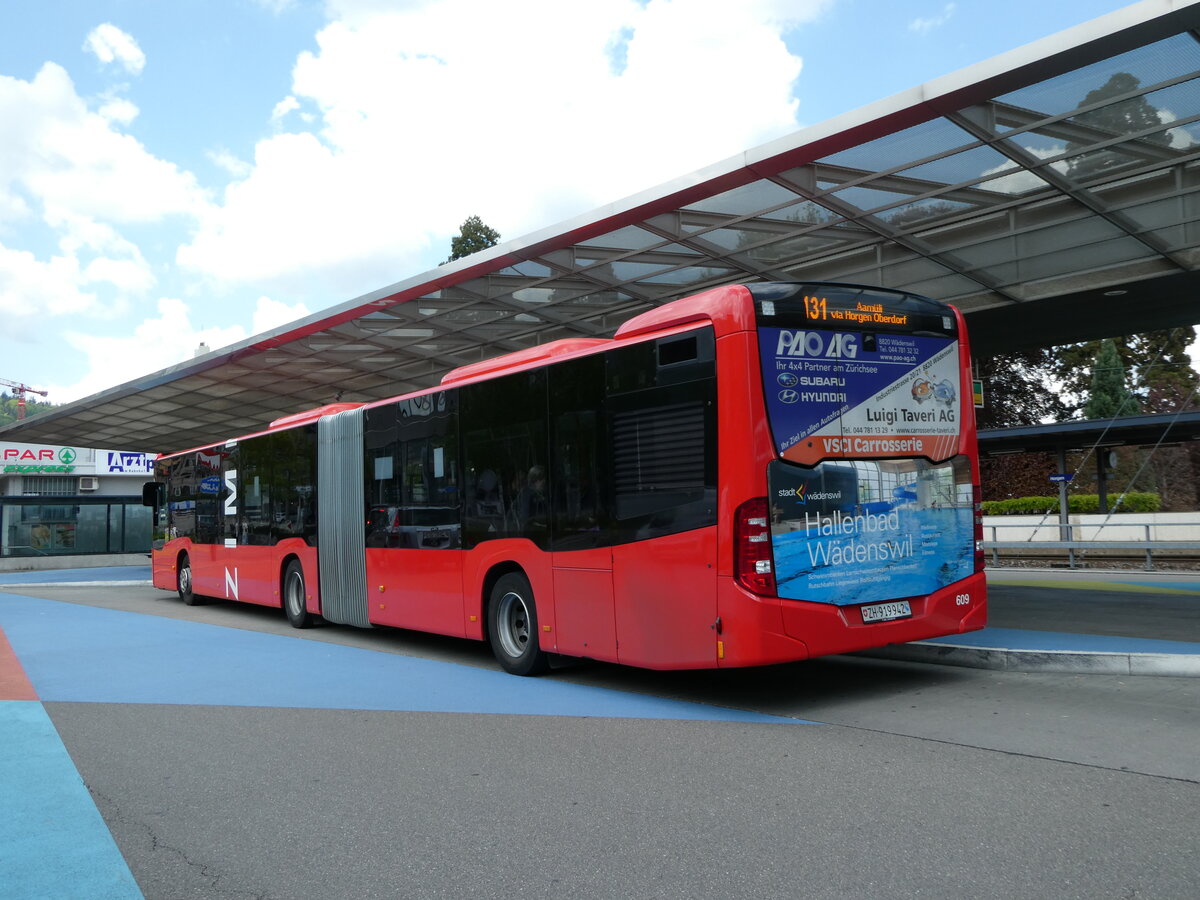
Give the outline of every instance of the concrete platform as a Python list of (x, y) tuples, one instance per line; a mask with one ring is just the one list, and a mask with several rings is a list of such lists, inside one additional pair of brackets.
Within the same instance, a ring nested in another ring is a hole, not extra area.
[(1002, 568), (988, 570), (990, 627), (976, 632), (866, 651), (865, 656), (1009, 671), (1141, 675), (1200, 676), (1200, 573), (1149, 573), (1138, 571), (1068, 571)]

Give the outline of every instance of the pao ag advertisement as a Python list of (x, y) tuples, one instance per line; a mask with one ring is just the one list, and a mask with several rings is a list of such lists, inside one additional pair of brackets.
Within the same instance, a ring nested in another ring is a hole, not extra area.
[(827, 458), (927, 457), (934, 460), (947, 458), (957, 451), (960, 430), (960, 379), (958, 341), (946, 337), (760, 327), (759, 343), (766, 404), (777, 452), (790, 461), (810, 465)]

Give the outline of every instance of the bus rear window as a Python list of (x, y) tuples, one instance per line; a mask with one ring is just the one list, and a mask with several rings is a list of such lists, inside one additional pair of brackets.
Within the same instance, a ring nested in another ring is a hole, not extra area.
[(974, 519), (971, 468), (966, 456), (960, 456), (939, 465), (920, 460), (840, 461), (807, 468), (777, 461), (768, 466), (772, 540), (778, 596), (845, 606), (929, 594), (974, 573)]

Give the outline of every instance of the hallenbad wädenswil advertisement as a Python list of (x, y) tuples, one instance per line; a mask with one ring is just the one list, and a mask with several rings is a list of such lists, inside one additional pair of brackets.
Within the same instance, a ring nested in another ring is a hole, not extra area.
[(973, 502), (969, 463), (964, 456), (939, 464), (921, 460), (829, 462), (810, 468), (775, 462), (768, 469), (775, 571), (778, 597), (841, 605), (852, 605), (928, 594), (970, 575), (974, 568)]

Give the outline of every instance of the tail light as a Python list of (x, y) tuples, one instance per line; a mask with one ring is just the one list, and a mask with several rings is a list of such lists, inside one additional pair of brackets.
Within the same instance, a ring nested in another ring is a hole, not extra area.
[(985, 567), (985, 552), (983, 546), (983, 519), (981, 493), (981, 485), (973, 485), (973, 506), (974, 526), (973, 530), (974, 544), (974, 569), (977, 573), (983, 571)]
[(737, 579), (743, 586), (757, 594), (772, 596), (776, 593), (776, 584), (773, 569), (768, 500), (764, 497), (750, 500), (739, 506), (735, 514), (734, 538), (735, 542), (735, 571)]

